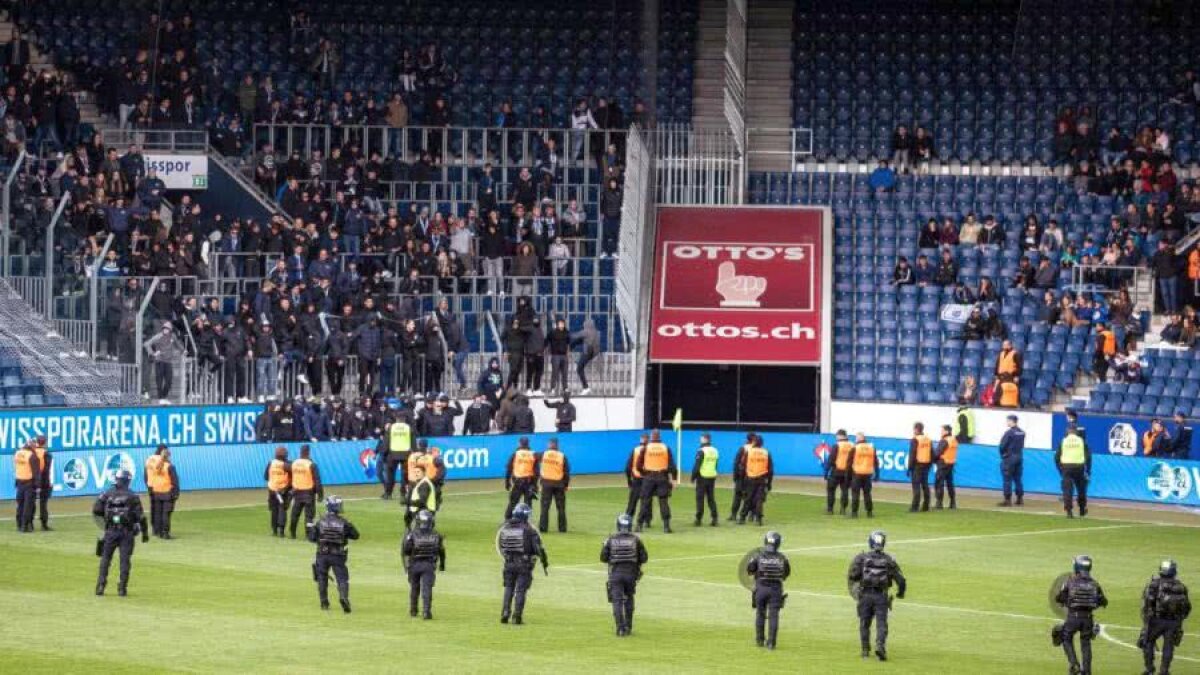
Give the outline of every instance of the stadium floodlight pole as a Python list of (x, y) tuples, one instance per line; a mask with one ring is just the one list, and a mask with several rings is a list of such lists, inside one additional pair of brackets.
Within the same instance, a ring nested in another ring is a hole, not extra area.
[(53, 302), (54, 298), (53, 291), (54, 269), (53, 261), (54, 245), (54, 231), (70, 198), (70, 192), (63, 194), (60, 200), (46, 231), (46, 239), (44, 259), (45, 272), (44, 307), (45, 319), (53, 323)]
[(11, 275), (11, 265), (10, 244), (12, 227), (11, 226), (11, 191), (13, 182), (21, 169), (27, 157), (26, 151), (22, 148), (5, 181), (3, 192), (0, 196), (0, 207), (2, 211), (0, 219), (0, 253), (0, 275), (7, 277)]

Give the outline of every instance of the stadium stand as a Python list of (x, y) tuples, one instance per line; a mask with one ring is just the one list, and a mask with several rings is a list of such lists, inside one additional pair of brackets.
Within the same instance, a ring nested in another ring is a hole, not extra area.
[[(864, 161), (892, 156), (892, 137), (898, 126), (907, 126), (911, 136), (922, 127), (932, 140), (933, 156), (944, 161), (1050, 164), (1056, 161), (1056, 122), (1069, 118), (1068, 132), (1083, 130), (1094, 148), (1113, 126), (1130, 136), (1145, 126), (1165, 128), (1173, 139), (1172, 150), (1181, 163), (1190, 164), (1196, 157), (1196, 107), (1172, 103), (1172, 99), (1196, 101), (1188, 62), (1178, 57), (1193, 48), (1199, 8), (1193, 4), (1173, 4), (1169, 21), (1151, 5), (1126, 0), (1094, 6), (1084, 13), (1072, 2), (997, 0), (982, 2), (837, 2), (830, 0), (805, 0), (795, 3), (793, 117), (795, 126), (814, 129), (814, 158)], [(1063, 26), (1070, 26), (1069, 37), (1063, 39)]]
[[(1094, 320), (1108, 320), (1108, 297), (1123, 286), (1149, 304), (1152, 292), (1139, 272), (1126, 266), (1104, 272), (1099, 258), (1087, 257), (1090, 239), (1097, 248), (1135, 237), (1138, 248), (1130, 259), (1118, 261), (1144, 267), (1162, 234), (1121, 222), (1114, 232), (1110, 220), (1124, 212), (1124, 203), (1113, 197), (1077, 193), (1072, 184), (1059, 178), (907, 175), (896, 176), (895, 191), (871, 191), (867, 174), (795, 173), (753, 174), (749, 181), (752, 202), (831, 205), (835, 220), (834, 390), (836, 398), (952, 404), (961, 382), (970, 375), (982, 388), (993, 382), (993, 369), (1002, 338), (1009, 338), (1026, 360), (1020, 395), (1022, 405), (1048, 406), (1057, 392), (1071, 393), (1079, 375), (1090, 370), (1093, 341), (1089, 334)], [(963, 325), (942, 321), (943, 306), (967, 304), (995, 311), (1000, 327), (987, 326), (977, 339), (962, 339)], [(1000, 245), (984, 246), (958, 243), (963, 221), (982, 221), (993, 214), (1004, 234)], [(919, 255), (926, 255), (932, 268), (928, 283), (892, 284), (899, 257), (915, 262)], [(1052, 323), (1040, 307), (1048, 290), (1057, 304), (1068, 294), (1078, 320), (1069, 326), (1058, 313)], [(1023, 256), (1035, 270), (1044, 258), (1052, 269), (1039, 288), (1032, 272), (1023, 285), (1016, 282)], [(952, 268), (948, 277), (937, 278), (942, 249), (951, 251)], [(934, 237), (922, 238), (921, 227), (932, 219), (938, 226)], [(981, 299), (979, 290), (984, 279), (994, 285), (994, 295)], [(1021, 227), (1033, 216), (1039, 225), (1027, 236)], [(1141, 319), (1117, 327), (1123, 345), (1126, 330)], [(1049, 238), (1044, 235), (1052, 219), (1060, 228)], [(948, 218), (951, 224), (949, 233), (939, 231)]]

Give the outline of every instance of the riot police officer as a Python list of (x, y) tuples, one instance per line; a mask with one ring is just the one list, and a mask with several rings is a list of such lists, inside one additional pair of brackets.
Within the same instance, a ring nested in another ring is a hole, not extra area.
[(503, 575), (504, 594), (500, 622), (507, 623), (522, 624), (527, 591), (532, 584), (535, 559), (540, 559), (544, 573), (548, 573), (548, 559), (539, 534), (529, 523), (532, 508), (527, 504), (517, 504), (511, 516), (500, 528), (497, 539), (499, 550), (504, 560)]
[(1055, 464), (1060, 474), (1064, 508), (1068, 518), (1074, 518), (1072, 495), (1072, 488), (1078, 501), (1080, 517), (1087, 517), (1087, 488), (1092, 466), (1092, 455), (1081, 433), (1075, 426), (1069, 427), (1054, 456)]
[(1191, 606), (1187, 587), (1177, 579), (1177, 566), (1173, 560), (1164, 560), (1160, 565), (1158, 574), (1150, 580), (1143, 593), (1142, 615), (1144, 626), (1137, 645), (1143, 650), (1146, 675), (1153, 675), (1156, 643), (1162, 638), (1162, 659), (1160, 673), (1165, 675), (1169, 673), (1174, 654), (1174, 650), (1182, 636), (1182, 623), (1190, 614)]
[(872, 621), (876, 622), (876, 645), (875, 654), (880, 661), (886, 661), (886, 645), (888, 634), (888, 614), (892, 603), (888, 592), (894, 582), (898, 586), (897, 598), (904, 598), (907, 585), (899, 566), (891, 556), (885, 553), (886, 535), (882, 530), (870, 533), (868, 540), (869, 551), (858, 554), (852, 561), (848, 576), (850, 582), (857, 586), (857, 607), (862, 658), (870, 658), (870, 633)]
[(611, 604), (618, 638), (631, 635), (634, 610), (634, 599), (637, 583), (641, 576), (641, 566), (648, 561), (648, 555), (644, 545), (639, 536), (631, 532), (633, 521), (630, 515), (623, 513), (616, 518), (617, 532), (606, 539), (600, 553), (600, 561), (609, 565), (607, 587), (608, 597)]
[[(1072, 674), (1090, 674), (1092, 657), (1091, 642), (1099, 634), (1099, 626), (1093, 622), (1093, 613), (1095, 609), (1107, 606), (1108, 602), (1099, 584), (1091, 577), (1092, 559), (1087, 554), (1075, 557), (1073, 564), (1074, 574), (1067, 578), (1056, 594), (1055, 601), (1067, 609), (1067, 617), (1064, 623), (1056, 625), (1052, 631), (1053, 643), (1062, 645)], [(1082, 663), (1077, 659), (1073, 638), (1079, 633)]]
[(777, 639), (779, 612), (783, 607), (787, 596), (783, 591), (783, 583), (790, 575), (790, 563), (787, 557), (779, 551), (783, 539), (779, 533), (772, 531), (764, 535), (764, 545), (747, 563), (746, 572), (754, 578), (755, 586), (752, 596), (752, 605), (756, 611), (755, 628), (757, 645), (771, 650), (775, 649)]
[(331, 496), (325, 500), (326, 513), (318, 522), (306, 524), (308, 540), (317, 544), (317, 552), (313, 567), (314, 579), (317, 583), (321, 610), (329, 610), (328, 591), (328, 578), (331, 570), (336, 582), (340, 604), (346, 614), (351, 612), (349, 597), (349, 576), (346, 564), (348, 555), (346, 546), (349, 540), (358, 540), (359, 533), (352, 523), (342, 517), (343, 501), (336, 496)]
[(434, 530), (434, 515), (432, 511), (422, 510), (416, 515), (416, 528), (406, 533), (402, 541), (402, 558), (410, 586), (410, 616), (415, 618), (418, 614), (418, 597), (423, 601), (423, 619), (431, 620), (432, 593), (437, 571), (445, 571), (445, 553), (443, 536)]
[(306, 523), (312, 522), (315, 516), (316, 500), (323, 500), (324, 494), (319, 469), (316, 463), (311, 460), (311, 453), (309, 445), (305, 444), (300, 447), (300, 455), (298, 459), (291, 463), (292, 489), (292, 504), (289, 522), (289, 534), (292, 539), (296, 539), (296, 526), (303, 511)]
[(113, 553), (120, 550), (118, 596), (126, 596), (136, 535), (140, 533), (143, 544), (149, 541), (149, 531), (140, 498), (129, 489), (133, 474), (122, 468), (115, 476), (115, 487), (101, 494), (93, 506), (92, 512), (104, 529), (102, 537), (97, 543), (97, 553), (100, 558), (98, 575), (95, 593), (99, 596), (104, 594)]
[(528, 507), (536, 496), (536, 474), (537, 456), (529, 446), (528, 438), (521, 436), (518, 440), (518, 447), (510, 457), (506, 467), (505, 486), (509, 493), (509, 499), (504, 518), (508, 521), (513, 516), (514, 508), (518, 502), (523, 502)]

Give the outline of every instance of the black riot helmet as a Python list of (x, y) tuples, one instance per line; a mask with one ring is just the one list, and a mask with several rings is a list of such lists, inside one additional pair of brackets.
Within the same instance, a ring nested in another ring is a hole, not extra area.
[(114, 475), (114, 482), (117, 488), (126, 489), (131, 485), (132, 475), (127, 469), (121, 469)]
[(331, 496), (325, 499), (325, 506), (328, 513), (335, 514), (340, 514), (343, 509), (343, 503), (342, 499), (336, 496)]
[(770, 531), (765, 534), (763, 542), (766, 549), (771, 552), (778, 552), (782, 542), (782, 538), (781, 534), (775, 531)]
[(431, 511), (422, 509), (416, 516), (416, 526), (419, 531), (426, 532), (430, 531), (434, 528), (435, 520), (434, 515)]
[(1177, 566), (1175, 560), (1167, 559), (1160, 562), (1159, 575), (1164, 578), (1174, 578), (1177, 573)]
[(616, 519), (616, 528), (619, 533), (630, 533), (632, 526), (632, 519), (627, 513), (621, 513)]
[(868, 538), (868, 545), (870, 550), (879, 552), (883, 551), (886, 545), (886, 541), (887, 537), (885, 532), (881, 531), (873, 531)]
[(1087, 555), (1077, 555), (1073, 561), (1073, 568), (1075, 573), (1088, 573), (1092, 570), (1093, 564), (1092, 558)]
[(532, 510), (528, 504), (520, 503), (513, 509), (512, 516), (513, 520), (520, 522), (528, 522), (530, 518)]

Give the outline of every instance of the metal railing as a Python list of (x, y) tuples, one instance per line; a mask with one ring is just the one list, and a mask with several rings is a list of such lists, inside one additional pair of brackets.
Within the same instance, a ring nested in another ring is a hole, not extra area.
[[(297, 151), (306, 162), (314, 151), (320, 151), (323, 158), (329, 158), (333, 149), (358, 145), (362, 157), (369, 158), (373, 154), (412, 163), (426, 153), (437, 159), (432, 168), (436, 182), (468, 183), (471, 178), (464, 169), (481, 167), (489, 161), (495, 169), (495, 178), (500, 184), (514, 181), (521, 167), (533, 169), (542, 162), (548, 139), (554, 141), (556, 158), (556, 181), (598, 184), (584, 169), (598, 167), (609, 145), (616, 145), (619, 153), (623, 151), (625, 130), (617, 129), (580, 130), (547, 128), (449, 127), (410, 126), (402, 128), (374, 125), (277, 124), (257, 123), (253, 130), (254, 161), (256, 166), (266, 144), (270, 145), (277, 156), (287, 158)], [(569, 180), (576, 173), (581, 174), (578, 180)]]
[(109, 128), (100, 131), (105, 147), (121, 148), (136, 144), (144, 151), (151, 151), (181, 153), (206, 153), (208, 146), (208, 130), (178, 129), (125, 129)]
[(746, 0), (729, 0), (726, 5), (726, 44), (724, 52), (725, 58), (724, 112), (738, 150), (745, 157), (747, 147), (746, 130), (746, 83), (747, 37), (747, 13)]
[(778, 128), (755, 127), (747, 129), (747, 160), (753, 163), (755, 159), (784, 159), (789, 170), (792, 170), (813, 152), (813, 130), (809, 128)]
[(732, 132), (728, 130), (696, 130), (687, 125), (665, 126), (645, 131), (646, 143), (653, 149), (655, 173), (656, 201), (661, 204), (684, 204), (717, 205), (739, 204), (744, 202), (745, 172), (744, 157)]
[(1085, 265), (1077, 264), (1071, 268), (1071, 285), (1066, 289), (1077, 292), (1085, 292), (1107, 296), (1117, 294), (1124, 290), (1128, 290), (1136, 312), (1145, 309), (1153, 311), (1155, 295), (1154, 271), (1146, 267), (1102, 265)]
[(7, 276), (11, 273), (10, 247), (12, 232), (12, 190), (13, 184), (28, 156), (24, 149), (22, 149), (5, 179), (3, 191), (0, 195), (0, 233), (0, 275)]

